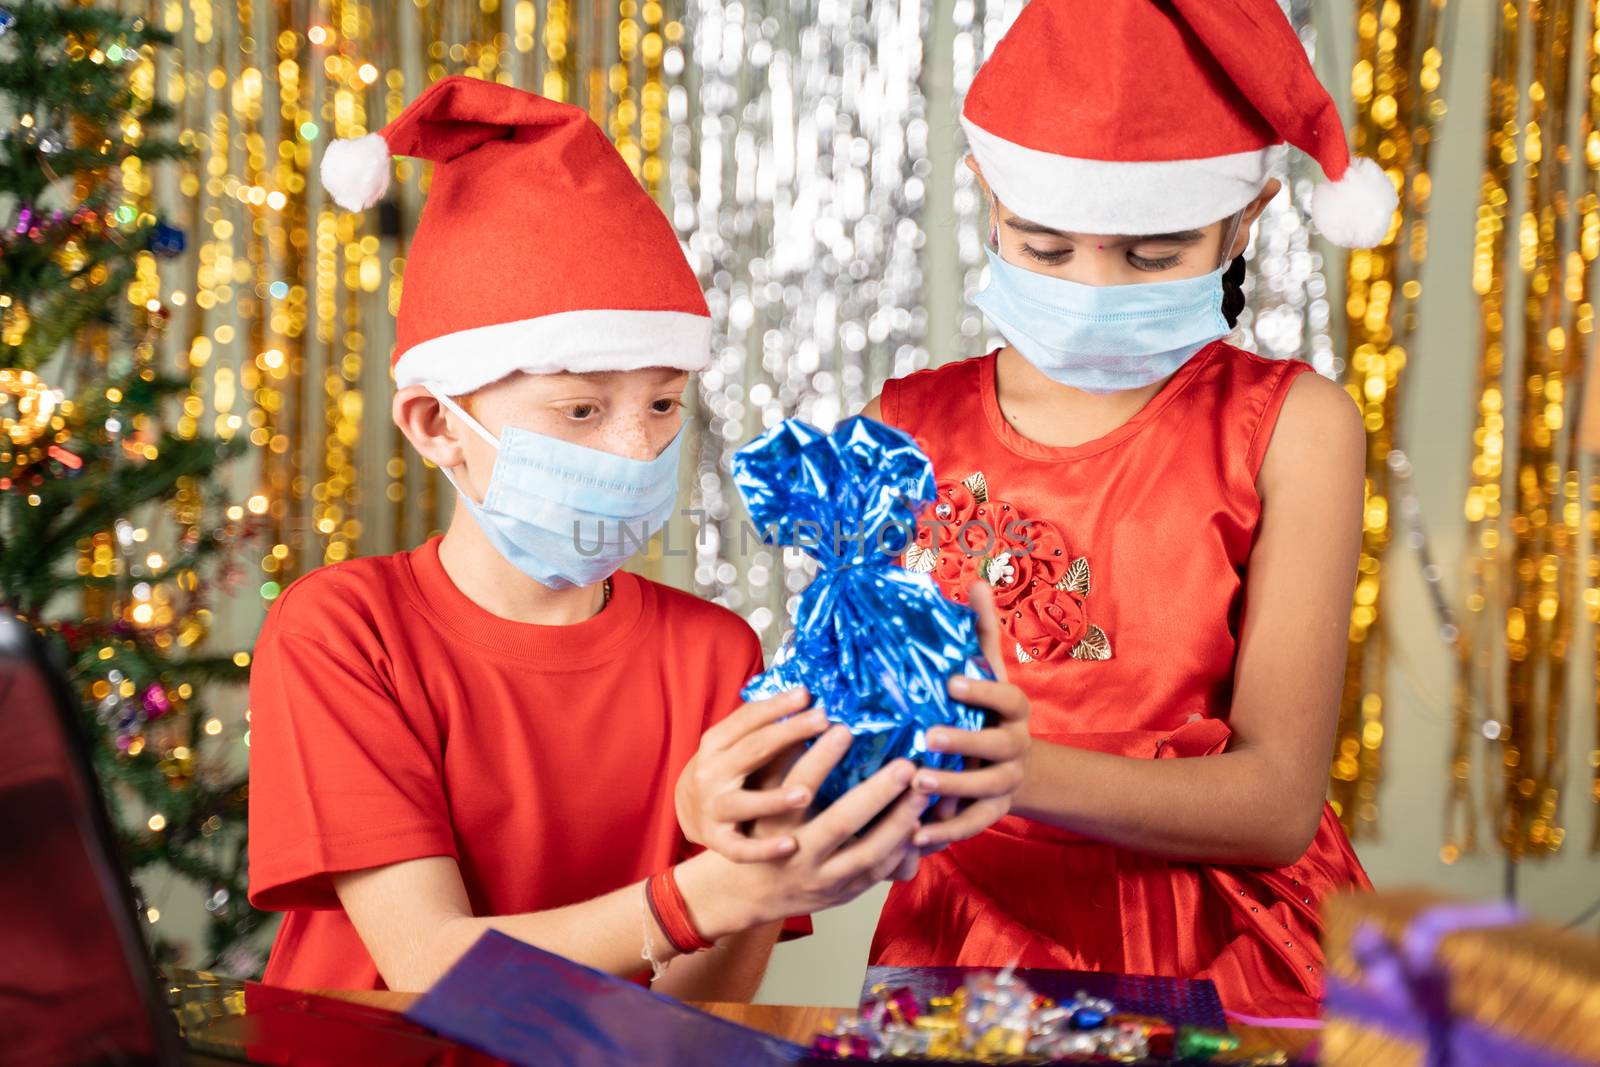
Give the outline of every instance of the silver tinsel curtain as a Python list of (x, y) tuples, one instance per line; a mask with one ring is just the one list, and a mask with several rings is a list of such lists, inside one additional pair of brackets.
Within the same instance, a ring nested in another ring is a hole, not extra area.
[[(669, 113), (673, 126), (668, 209), (705, 284), (716, 330), (714, 367), (699, 379), (695, 416), (700, 443), (686, 501), (691, 520), (674, 527), (653, 572), (743, 613), (771, 647), (781, 634), (811, 566), (800, 553), (765, 549), (751, 530), (728, 473), (731, 454), (739, 445), (787, 416), (825, 427), (859, 410), (888, 377), (986, 351), (999, 341), (968, 299), (984, 283), (982, 192), (967, 166), (958, 113), (973, 75), (1023, 7), (1017, 0), (761, 0), (748, 4), (695, 0), (685, 15), (687, 55), (670, 88)], [(1324, 375), (1337, 375), (1322, 262), (1305, 221), (1315, 165), (1291, 151), (1288, 195), (1277, 197), (1257, 225), (1237, 342), (1271, 357), (1309, 359)], [(1280, 0), (1309, 49), (1314, 49), (1309, 0)]]
[(767, 635), (805, 578), (749, 532), (727, 475), (731, 453), (741, 443), (789, 415), (827, 426), (861, 408), (885, 378), (926, 365), (923, 254), (929, 130), (921, 81), (925, 69), (922, 39), (932, 13), (922, 1), (741, 4), (699, 0), (687, 16), (690, 64), (668, 97), (673, 129), (670, 209), (704, 282), (716, 329), (713, 367), (698, 379), (700, 441), (691, 500), (704, 517), (695, 533), (692, 578), (695, 588), (746, 614)]

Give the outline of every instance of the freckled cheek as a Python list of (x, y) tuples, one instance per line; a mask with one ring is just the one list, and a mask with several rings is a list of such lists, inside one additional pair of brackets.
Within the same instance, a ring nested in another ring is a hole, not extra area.
[(649, 457), (654, 458), (669, 446), (687, 421), (684, 410), (680, 408), (670, 416), (665, 418), (653, 415), (649, 423), (650, 443)]
[(632, 416), (617, 419), (614, 425), (607, 428), (602, 440), (596, 446), (616, 454), (643, 461), (655, 458), (670, 442), (676, 430), (676, 425), (664, 424), (665, 420)]

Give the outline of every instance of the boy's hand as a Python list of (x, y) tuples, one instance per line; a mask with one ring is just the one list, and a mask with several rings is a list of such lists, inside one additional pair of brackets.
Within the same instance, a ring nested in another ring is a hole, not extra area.
[[(765, 862), (733, 863), (715, 852), (705, 852), (678, 865), (678, 876), (692, 914), (703, 933), (712, 940), (756, 924), (814, 912), (846, 903), (891, 874), (913, 848), (910, 843), (928, 799), (909, 788), (915, 767), (904, 759), (893, 761), (808, 820), (802, 811), (762, 819), (756, 833), (774, 832), (792, 836), (799, 846), (792, 855)], [(786, 783), (807, 780), (813, 793), (849, 747), (850, 735), (838, 726), (799, 757), (789, 771)]]
[(917, 791), (942, 798), (933, 819), (918, 830), (912, 841), (924, 856), (949, 844), (977, 835), (1007, 813), (1024, 776), (1031, 740), (1028, 727), (1029, 701), (1020, 688), (1006, 680), (997, 615), (989, 585), (979, 580), (969, 588), (969, 598), (978, 613), (978, 633), (981, 649), (997, 677), (992, 681), (957, 675), (949, 678), (950, 695), (965, 703), (986, 708), (994, 713), (994, 724), (978, 731), (936, 726), (927, 736), (930, 750), (963, 755), (966, 769), (960, 772), (919, 770), (914, 781)]
[[(784, 784), (789, 787), (805, 788), (815, 792), (827, 775), (851, 747), (852, 736), (847, 728), (841, 725), (834, 725), (806, 751), (791, 760), (791, 765), (786, 767), (780, 762), (771, 773), (785, 770)], [(898, 881), (910, 880), (916, 875), (921, 854), (907, 837), (891, 870), (879, 874), (878, 881), (886, 878)], [(801, 824), (803, 812), (763, 819), (753, 828), (757, 836), (791, 831)], [(926, 809), (927, 801), (925, 797), (913, 805), (919, 818)]]
[(746, 782), (828, 728), (822, 709), (805, 710), (811, 699), (805, 688), (799, 688), (744, 705), (704, 733), (698, 750), (679, 779), (675, 793), (676, 811), (687, 838), (733, 861), (743, 863), (766, 862), (793, 854), (799, 845), (791, 832), (783, 832), (752, 836), (742, 828), (756, 820), (804, 810), (814, 796), (815, 786), (781, 781), (772, 788), (746, 788)]
[[(853, 738), (847, 727), (835, 724), (803, 752), (797, 747), (786, 753), (762, 771), (758, 779), (765, 784), (781, 784), (783, 788), (804, 790), (814, 795), (828, 775), (848, 751)], [(889, 860), (889, 865), (878, 870), (875, 879), (909, 880), (916, 875), (921, 853), (910, 843), (910, 835), (916, 828), (914, 823)], [(751, 833), (759, 839), (796, 833), (822, 817), (819, 813), (808, 822), (804, 811), (793, 811), (760, 819), (752, 825)], [(914, 790), (905, 802), (920, 818), (927, 805), (926, 798), (914, 799), (921, 795)], [(911, 766), (907, 760), (895, 760), (894, 764)], [(862, 788), (858, 786), (849, 796)]]

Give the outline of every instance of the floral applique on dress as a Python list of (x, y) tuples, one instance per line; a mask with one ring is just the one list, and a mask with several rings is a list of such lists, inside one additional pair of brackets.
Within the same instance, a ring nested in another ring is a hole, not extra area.
[(958, 482), (939, 482), (934, 507), (919, 522), (915, 542), (906, 549), (904, 563), (910, 571), (931, 573), (947, 596), (964, 603), (966, 587), (980, 577), (992, 587), (1001, 625), (1012, 642), (1018, 662), (1069, 657), (1080, 660), (1108, 660), (1113, 654), (1106, 632), (1088, 621), (1086, 606), (1092, 584), (1088, 559), (1070, 554), (1063, 533), (1051, 521), (1027, 517), (1009, 502), (991, 497), (981, 470)]

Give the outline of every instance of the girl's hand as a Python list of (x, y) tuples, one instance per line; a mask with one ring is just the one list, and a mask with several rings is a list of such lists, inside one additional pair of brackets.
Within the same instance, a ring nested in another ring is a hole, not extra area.
[(676, 814), (687, 838), (735, 862), (758, 864), (792, 854), (798, 846), (791, 833), (776, 833), (754, 838), (742, 828), (758, 819), (804, 810), (814, 794), (815, 785), (783, 784), (774, 788), (746, 788), (746, 782), (776, 760), (825, 730), (828, 722), (822, 709), (805, 710), (811, 699), (805, 688), (796, 688), (766, 699), (747, 703), (704, 733), (698, 750), (678, 780), (675, 795)]
[(966, 769), (960, 772), (919, 770), (914, 781), (917, 792), (941, 797), (935, 818), (917, 832), (912, 841), (922, 856), (980, 833), (1008, 812), (1024, 776), (1031, 740), (1028, 726), (1029, 702), (1020, 688), (1006, 680), (997, 615), (989, 585), (979, 580), (969, 588), (969, 598), (976, 610), (979, 643), (997, 678), (992, 681), (957, 675), (949, 679), (949, 693), (959, 701), (989, 709), (994, 715), (994, 724), (976, 732), (942, 726), (929, 730), (928, 743), (931, 750), (963, 755)]

